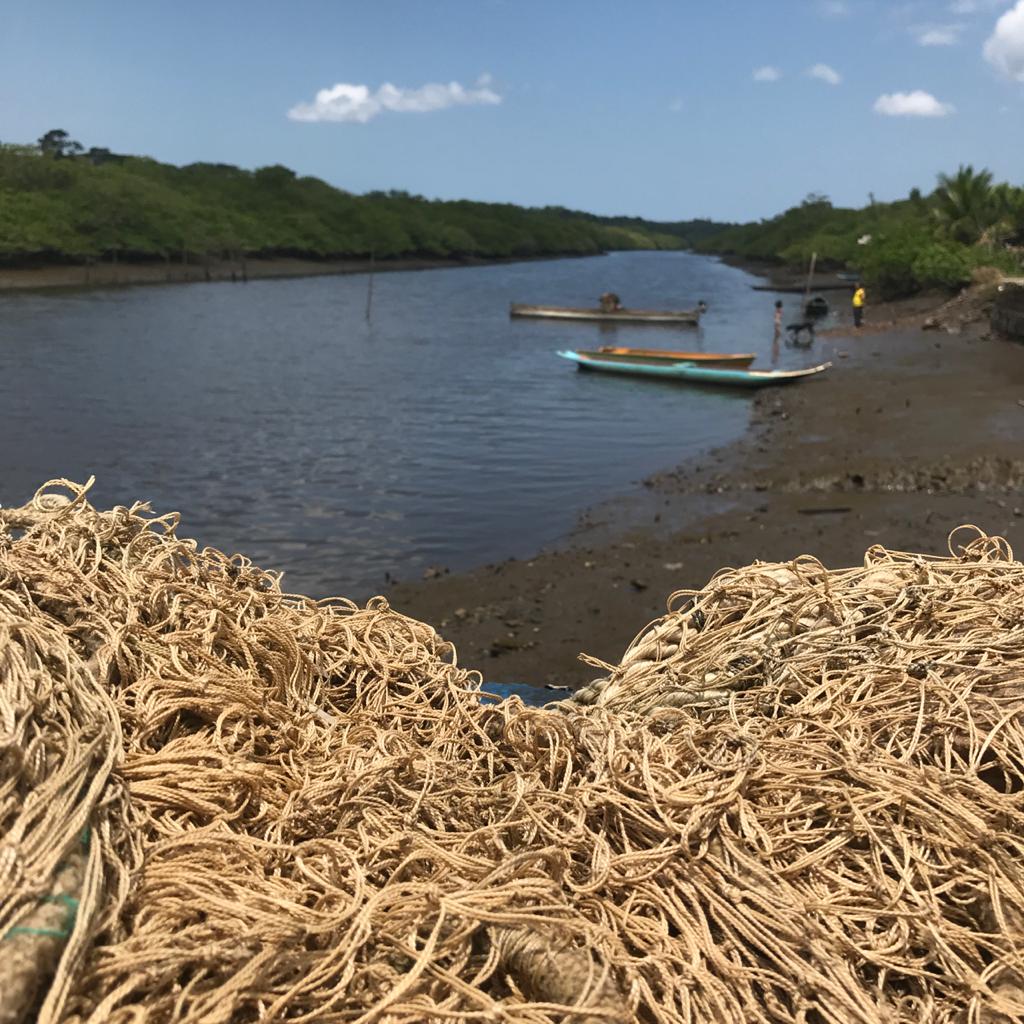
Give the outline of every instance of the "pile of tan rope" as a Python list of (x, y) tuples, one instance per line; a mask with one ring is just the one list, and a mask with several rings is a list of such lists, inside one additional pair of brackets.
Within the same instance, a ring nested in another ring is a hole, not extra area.
[(282, 594), (276, 576), (176, 537), (176, 516), (152, 517), (145, 505), (97, 512), (77, 485), (52, 482), (24, 509), (0, 509), (0, 1021), (231, 1022), (238, 1021), (445, 1022), (827, 1022), (1012, 1021), (1024, 1014), (1024, 697), (1024, 569), (999, 542), (974, 535), (953, 558), (935, 559), (870, 550), (863, 568), (830, 572), (811, 559), (723, 572), (700, 592), (674, 595), (679, 608), (646, 629), (602, 682), (547, 710), (481, 700), (478, 679), (435, 632), (373, 600), (366, 608)]

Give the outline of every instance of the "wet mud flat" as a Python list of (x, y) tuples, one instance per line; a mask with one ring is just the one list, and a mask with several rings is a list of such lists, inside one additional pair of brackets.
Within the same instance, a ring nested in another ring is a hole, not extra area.
[(750, 429), (739, 443), (639, 482), (635, 493), (613, 497), (585, 513), (567, 545), (526, 560), (510, 560), (458, 575), (435, 572), (431, 579), (395, 585), (387, 595), (397, 610), (434, 624), (457, 645), (461, 664), (481, 670), (486, 680), (577, 688), (595, 676), (577, 657), (581, 651), (615, 663), (640, 626), (664, 612), (665, 595), (677, 589), (699, 589), (720, 567), (813, 554), (830, 567), (858, 564), (871, 544), (935, 554), (946, 552), (950, 530), (971, 522), (1024, 551), (1024, 346), (991, 335), (984, 317), (954, 314), (935, 329), (922, 329), (928, 305), (917, 301), (910, 309), (875, 309), (875, 328), (855, 335), (841, 325), (816, 341), (807, 361), (833, 360), (831, 372), (793, 387), (765, 390), (752, 398)]

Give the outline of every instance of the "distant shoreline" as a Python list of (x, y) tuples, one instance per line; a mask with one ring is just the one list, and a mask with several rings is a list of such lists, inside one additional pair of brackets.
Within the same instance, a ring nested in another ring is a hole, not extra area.
[[(723, 263), (764, 279), (764, 283), (754, 286), (759, 291), (786, 293), (803, 293), (807, 288), (808, 275), (806, 270), (791, 264), (742, 257), (731, 255), (717, 256)], [(855, 282), (851, 280), (841, 280), (838, 276), (839, 270), (817, 270), (810, 282), (810, 292), (827, 291), (853, 291)], [(712, 256), (716, 254), (702, 254)]]
[(593, 258), (607, 253), (590, 254), (554, 254), (541, 256), (471, 259), (407, 258), (372, 261), (365, 259), (318, 261), (292, 258), (219, 261), (202, 264), (139, 262), (55, 265), (29, 268), (0, 268), (0, 291), (24, 291), (57, 288), (101, 288), (134, 285), (205, 283), (319, 276), (387, 272), (474, 267), (545, 260)]

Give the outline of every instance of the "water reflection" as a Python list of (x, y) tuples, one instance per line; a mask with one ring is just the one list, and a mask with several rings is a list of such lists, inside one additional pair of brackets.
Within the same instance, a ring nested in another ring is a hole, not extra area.
[[(748, 419), (749, 395), (573, 372), (553, 351), (609, 344), (759, 352), (763, 364), (771, 346), (756, 344), (773, 296), (752, 291), (748, 274), (686, 253), (640, 253), (465, 269), (375, 275), (372, 322), (365, 322), (366, 277), (356, 276), (1, 296), (0, 426), (6, 442), (0, 459), (0, 503), (21, 503), (47, 477), (98, 478), (93, 499), (102, 506), (148, 498), (160, 511), (182, 510), (184, 534), (283, 570), (289, 590), (368, 596), (391, 577), (418, 577), (429, 564), (463, 568), (512, 555), (524, 556), (567, 535), (581, 508), (633, 486), (640, 478), (741, 433)], [(688, 309), (699, 295), (711, 306), (700, 330), (510, 320), (510, 301), (587, 306), (610, 287), (630, 306)], [(793, 352), (791, 366), (806, 363), (806, 354)]]

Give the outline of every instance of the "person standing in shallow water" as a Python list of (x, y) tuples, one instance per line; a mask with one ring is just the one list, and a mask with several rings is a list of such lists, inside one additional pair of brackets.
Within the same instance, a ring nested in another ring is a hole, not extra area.
[(857, 329), (862, 326), (864, 307), (866, 299), (866, 293), (862, 283), (858, 282), (855, 289), (852, 300), (854, 325)]
[(780, 340), (782, 329), (782, 323), (783, 305), (781, 300), (776, 300), (774, 310), (774, 331), (771, 349), (771, 362), (773, 366), (777, 364), (780, 352)]

